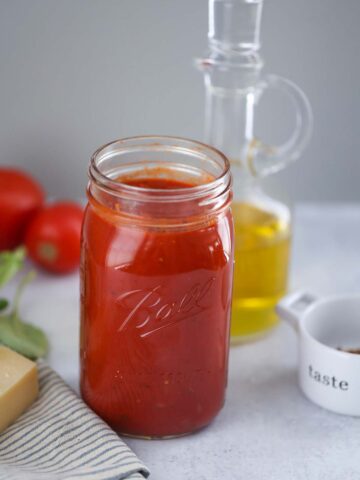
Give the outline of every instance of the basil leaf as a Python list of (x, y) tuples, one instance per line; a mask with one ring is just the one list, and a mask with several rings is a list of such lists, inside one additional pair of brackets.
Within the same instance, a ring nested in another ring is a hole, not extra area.
[(0, 311), (5, 309), (7, 308), (9, 304), (8, 300), (4, 299), (5, 298), (0, 298)]
[[(45, 356), (48, 350), (48, 342), (46, 336), (42, 330), (35, 326), (21, 321), (19, 310), (19, 303), (23, 290), (26, 286), (35, 277), (35, 272), (30, 271), (20, 279), (14, 298), (12, 311), (8, 314), (0, 316), (0, 342), (23, 355), (31, 359), (35, 359)], [(0, 287), (9, 281), (17, 272), (23, 268), (25, 256), (25, 248), (20, 248), (12, 252), (2, 252), (0, 255)], [(0, 299), (0, 310), (6, 309), (8, 302), (4, 299)]]
[(15, 276), (17, 272), (23, 268), (26, 253), (25, 248), (21, 247), (13, 251), (5, 251), (0, 253), (0, 287), (4, 286), (8, 282)]
[(23, 355), (31, 359), (36, 359), (45, 356), (48, 350), (48, 342), (46, 337), (42, 330), (33, 325), (21, 322), (15, 322), (11, 315), (8, 315), (0, 317), (0, 343), (5, 345)]

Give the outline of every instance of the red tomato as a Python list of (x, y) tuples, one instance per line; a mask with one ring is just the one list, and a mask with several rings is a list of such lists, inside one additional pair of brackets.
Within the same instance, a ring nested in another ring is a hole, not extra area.
[(55, 273), (66, 273), (72, 271), (79, 265), (80, 257), (80, 239), (83, 213), (83, 209), (77, 204), (70, 202), (59, 202), (43, 208), (34, 218), (30, 224), (26, 233), (25, 242), (29, 256), (36, 263), (45, 269)]
[(27, 225), (39, 208), (43, 205), (44, 199), (44, 192), (38, 183), (27, 174), (16, 169), (0, 167), (0, 251), (12, 249), (22, 243)]

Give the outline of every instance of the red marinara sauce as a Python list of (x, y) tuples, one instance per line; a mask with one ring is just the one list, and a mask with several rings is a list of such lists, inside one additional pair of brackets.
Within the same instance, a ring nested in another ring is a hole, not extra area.
[[(90, 184), (88, 205), (83, 226), (82, 243), (81, 388), (82, 396), (92, 409), (120, 433), (137, 436), (160, 437), (183, 435), (207, 425), (223, 406), (227, 377), (233, 257), (233, 231), (231, 214), (229, 208), (229, 185), (224, 186), (225, 204), (214, 212), (209, 212), (207, 207), (198, 207), (199, 199), (191, 200), (191, 193), (199, 190), (199, 185), (188, 180), (174, 178), (173, 171), (165, 168), (158, 177), (159, 170), (139, 170), (135, 176), (118, 176), (117, 181), (127, 194), (141, 196), (144, 190), (149, 196), (146, 201), (129, 200), (123, 192), (120, 200), (112, 198), (104, 200), (104, 191), (98, 191)], [(163, 198), (171, 194), (173, 200), (185, 195), (189, 198), (162, 204), (157, 195)], [(139, 203), (137, 210), (132, 202)]]

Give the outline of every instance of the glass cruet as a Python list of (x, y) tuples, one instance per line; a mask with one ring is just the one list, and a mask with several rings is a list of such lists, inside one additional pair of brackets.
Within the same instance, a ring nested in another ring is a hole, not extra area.
[[(205, 141), (224, 152), (231, 161), (234, 184), (234, 198), (232, 206), (235, 225), (235, 261), (231, 335), (232, 343), (248, 342), (264, 335), (278, 322), (274, 307), (280, 297), (286, 292), (291, 238), (291, 215), (287, 206), (265, 194), (260, 187), (260, 178), (280, 170), (299, 157), (310, 139), (312, 128), (312, 114), (309, 102), (302, 90), (292, 82), (279, 76), (262, 74), (263, 62), (259, 52), (260, 46), (260, 29), (263, 0), (209, 0), (209, 13), (208, 50), (204, 58), (197, 60), (197, 64), (204, 73), (206, 96), (205, 125)], [(272, 89), (279, 89), (291, 103), (295, 113), (295, 127), (289, 139), (281, 145), (270, 145), (263, 142), (255, 135), (255, 122), (258, 105), (265, 92)]]

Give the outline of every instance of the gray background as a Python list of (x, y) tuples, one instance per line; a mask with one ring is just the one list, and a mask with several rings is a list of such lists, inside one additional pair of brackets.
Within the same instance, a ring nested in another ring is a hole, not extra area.
[[(63, 198), (83, 196), (89, 156), (99, 145), (119, 137), (147, 133), (174, 134), (202, 139), (204, 97), (202, 75), (193, 68), (192, 59), (206, 51), (207, 1), (200, 0), (0, 0), (0, 106), (0, 164), (18, 165), (32, 172), (45, 186), (49, 195)], [(301, 159), (286, 170), (266, 181), (267, 189), (281, 198), (291, 201), (360, 201), (360, 169), (359, 165), (360, 135), (358, 124), (360, 109), (359, 84), (360, 77), (359, 40), (360, 1), (356, 0), (316, 0), (312, 1), (278, 0), (265, 0), (262, 35), (263, 52), (266, 62), (266, 71), (280, 74), (296, 81), (307, 93), (313, 106), (315, 121), (314, 134), (310, 145)], [(269, 139), (281, 129), (274, 124), (286, 122), (279, 110), (270, 104), (263, 114), (262, 128)]]

